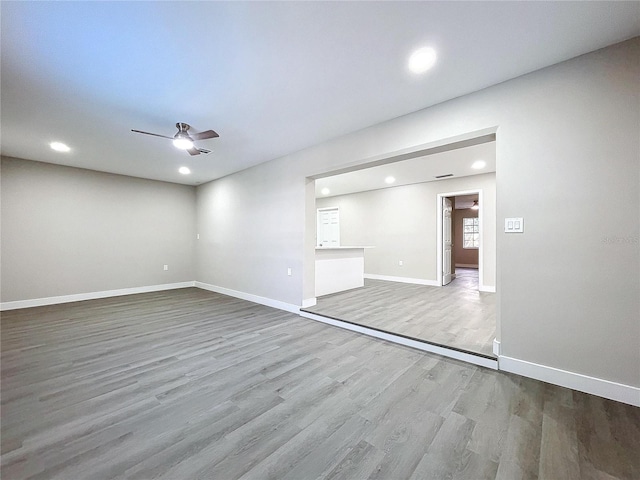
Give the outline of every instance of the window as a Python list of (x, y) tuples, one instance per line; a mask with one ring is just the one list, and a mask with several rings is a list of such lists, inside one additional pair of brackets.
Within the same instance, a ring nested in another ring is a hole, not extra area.
[(479, 220), (476, 216), (476, 218), (463, 218), (463, 248), (468, 249), (475, 249), (479, 248)]

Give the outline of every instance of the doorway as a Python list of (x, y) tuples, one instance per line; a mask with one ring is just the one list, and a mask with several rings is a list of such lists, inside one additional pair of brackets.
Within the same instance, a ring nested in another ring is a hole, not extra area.
[(476, 277), (475, 289), (482, 291), (483, 277), (484, 252), (482, 239), (483, 219), (483, 189), (438, 193), (437, 263), (438, 285), (446, 286), (458, 276), (464, 273), (464, 282), (469, 285)]
[(479, 290), (479, 247), (482, 235), (478, 217), (480, 208), (479, 199), (477, 194), (454, 197), (453, 236), (453, 249), (454, 266), (457, 285), (467, 289)]
[[(483, 275), (495, 290), (495, 223), (495, 136), (472, 146), (453, 147), (435, 153), (382, 163), (365, 169), (340, 172), (315, 178), (315, 214), (322, 208), (340, 207), (341, 245), (369, 245), (365, 258), (365, 287), (318, 297), (316, 306), (303, 308), (303, 316), (330, 323), (338, 321), (340, 326), (376, 336), (391, 334), (405, 339), (472, 355), (477, 358), (495, 360), (492, 348), (496, 335), (495, 296), (482, 294)], [(478, 212), (469, 240), (476, 241), (477, 264), (455, 258), (456, 238), (463, 238), (455, 232), (457, 216), (468, 217), (456, 209), (456, 197), (475, 195), (485, 214)], [(486, 159), (487, 168), (478, 172), (468, 169), (479, 158)], [(489, 236), (486, 243), (480, 242), (484, 226)]]

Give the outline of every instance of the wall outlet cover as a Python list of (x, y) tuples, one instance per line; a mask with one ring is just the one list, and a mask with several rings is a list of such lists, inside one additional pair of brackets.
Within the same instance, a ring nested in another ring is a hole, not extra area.
[(505, 222), (504, 231), (506, 233), (524, 233), (524, 219), (521, 217), (511, 217), (509, 218), (505, 218)]

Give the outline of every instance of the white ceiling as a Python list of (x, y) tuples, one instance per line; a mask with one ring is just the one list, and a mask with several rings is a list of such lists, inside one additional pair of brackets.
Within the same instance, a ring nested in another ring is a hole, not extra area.
[[(640, 34), (640, 2), (19, 2), (1, 1), (1, 151), (4, 155), (192, 185), (205, 182), (368, 126), (451, 99)], [(215, 129), (221, 136), (198, 144), (214, 152), (193, 157), (174, 148), (168, 140), (131, 133), (132, 128), (173, 136), (176, 122), (187, 122), (197, 130)], [(412, 75), (405, 66), (411, 50), (428, 45), (438, 50), (436, 67), (422, 76)], [(47, 145), (55, 139), (67, 143), (73, 150), (67, 154), (55, 153)], [(190, 167), (193, 175), (181, 176), (176, 170), (183, 165)]]
[[(456, 178), (492, 172), (496, 172), (496, 157), (495, 142), (491, 142), (433, 154), (327, 177), (315, 179), (316, 198), (340, 195), (425, 182), (439, 181), (436, 176), (448, 174), (453, 174), (452, 178)], [(474, 162), (481, 160), (487, 164), (484, 168), (475, 170), (471, 167)], [(391, 184), (384, 183), (387, 177), (392, 177), (396, 180)], [(328, 188), (330, 193), (326, 194), (321, 193), (324, 188)]]

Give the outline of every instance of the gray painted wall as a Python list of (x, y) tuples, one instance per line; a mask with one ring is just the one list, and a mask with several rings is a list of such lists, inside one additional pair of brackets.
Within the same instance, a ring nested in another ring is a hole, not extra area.
[[(316, 199), (317, 208), (338, 207), (340, 212), (341, 245), (363, 245), (376, 246), (365, 251), (365, 273), (437, 281), (437, 194), (479, 189), (483, 191), (483, 227), (482, 238), (484, 255), (482, 284), (486, 287), (494, 287), (496, 271), (496, 208), (495, 173), (388, 188), (354, 194)], [(399, 265), (401, 259), (404, 265)]]
[[(247, 293), (300, 306), (302, 297), (305, 214), (305, 177), (296, 167), (289, 167), (275, 160), (198, 187), (197, 192), (197, 228), (200, 235), (196, 249), (196, 280), (211, 285)], [(292, 272), (291, 276), (286, 275), (289, 267)]]
[[(190, 281), (194, 280), (195, 187), (134, 178), (68, 167), (2, 157), (1, 169), (1, 217), (2, 239), (1, 301), (5, 302)], [(168, 271), (163, 270), (164, 263), (170, 267)]]
[[(497, 132), (497, 222), (500, 227), (505, 216), (525, 217), (524, 235), (497, 233), (498, 334), (505, 356), (634, 386), (640, 386), (640, 108), (640, 39), (636, 39), (362, 130), (198, 187), (194, 188), (36, 163), (2, 159), (2, 302), (195, 280), (297, 305), (314, 295), (315, 195), (309, 178), (492, 132)], [(194, 263), (193, 233), (200, 232)], [(168, 272), (161, 271), (164, 263), (171, 265)], [(197, 229), (193, 228), (197, 208)]]
[[(500, 225), (505, 217), (524, 216), (526, 233), (520, 235), (497, 233), (498, 332), (504, 355), (526, 361), (640, 387), (640, 252), (638, 241), (640, 226), (640, 188), (639, 184), (640, 128), (640, 42), (637, 38), (459, 98), (336, 139), (198, 188), (199, 212), (198, 228), (214, 236), (216, 226), (233, 217), (233, 229), (226, 229), (219, 242), (208, 245), (206, 255), (198, 254), (198, 281), (213, 278), (215, 284), (295, 304), (313, 296), (312, 276), (307, 273), (313, 265), (315, 234), (304, 214), (316, 200), (304, 177), (318, 176), (429, 146), (437, 146), (497, 129), (497, 221)], [(286, 265), (308, 268), (301, 277), (286, 278)], [(221, 189), (228, 200), (224, 207), (213, 205)]]

